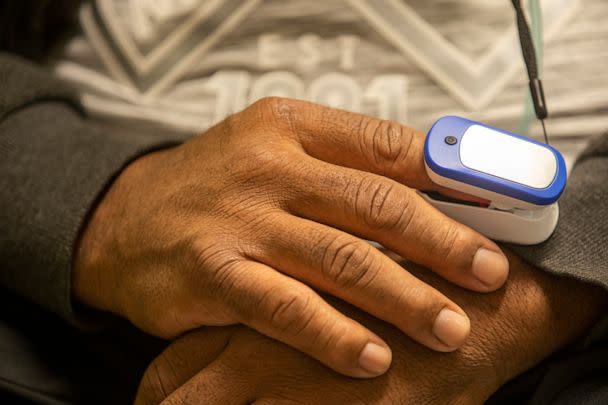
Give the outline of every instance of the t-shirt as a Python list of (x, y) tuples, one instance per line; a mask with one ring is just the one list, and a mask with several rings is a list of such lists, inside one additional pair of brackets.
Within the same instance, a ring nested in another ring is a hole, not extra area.
[[(257, 99), (272, 95), (298, 98), (394, 120), (425, 131), (442, 115), (459, 115), (524, 134), (530, 121), (529, 135), (540, 138), (541, 130), (533, 115), (524, 117), (528, 88), (511, 1), (468, 0), (114, 0), (97, 0), (80, 8), (81, 34), (66, 43), (52, 63), (53, 72), (82, 89), (82, 102), (93, 116), (154, 132), (170, 131), (188, 136), (200, 132)], [(608, 129), (608, 71), (604, 66), (608, 51), (608, 3), (604, 0), (542, 0), (543, 74), (550, 117), (547, 123), (550, 139), (570, 160), (584, 145), (587, 138)]]

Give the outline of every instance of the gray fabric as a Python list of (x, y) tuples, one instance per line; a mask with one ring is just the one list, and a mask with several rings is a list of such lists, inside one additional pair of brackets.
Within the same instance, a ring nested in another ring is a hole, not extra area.
[(608, 133), (592, 142), (574, 167), (564, 194), (559, 201), (560, 217), (556, 231), (549, 240), (542, 244), (527, 247), (513, 246), (514, 251), (529, 262), (544, 270), (557, 275), (572, 277), (579, 280), (599, 285), (608, 289)]
[[(0, 52), (0, 81), (2, 85), (0, 93), (0, 120), (2, 120), (13, 111), (34, 102), (40, 102), (46, 100), (55, 100), (63, 102), (69, 105), (73, 108), (79, 108), (75, 101), (73, 91), (64, 84), (54, 78), (44, 71), (35, 67), (30, 63), (14, 55)], [(6, 143), (2, 142), (2, 146), (6, 147)]]
[(85, 120), (75, 108), (76, 103), (69, 98), (69, 92), (59, 82), (24, 62), (8, 56), (0, 58), (0, 70), (3, 84), (0, 99), (0, 177), (0, 223), (2, 227), (0, 234), (0, 285), (13, 290), (73, 322), (77, 321), (70, 301), (70, 271), (74, 245), (84, 220), (98, 197), (116, 175), (130, 160), (153, 149), (166, 146), (168, 140), (142, 136), (127, 136), (111, 133)]

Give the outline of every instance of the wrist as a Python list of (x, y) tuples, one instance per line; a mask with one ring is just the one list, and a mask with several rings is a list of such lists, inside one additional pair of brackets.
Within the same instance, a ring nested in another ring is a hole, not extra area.
[(147, 165), (147, 159), (152, 153), (135, 160), (128, 164), (114, 180), (92, 209), (76, 243), (72, 269), (72, 294), (75, 302), (99, 310), (121, 315), (120, 292), (123, 287), (116, 264), (116, 258), (122, 254), (120, 241), (122, 216), (129, 215), (125, 212), (126, 200), (133, 193), (134, 185), (138, 184)]
[(110, 219), (104, 196), (103, 200), (98, 203), (83, 229), (76, 245), (72, 268), (71, 281), (71, 289), (74, 302), (98, 310), (116, 312), (114, 295), (115, 289), (110, 287), (117, 284), (113, 279), (112, 268), (108, 268), (104, 262), (104, 235), (107, 231), (107, 223)]

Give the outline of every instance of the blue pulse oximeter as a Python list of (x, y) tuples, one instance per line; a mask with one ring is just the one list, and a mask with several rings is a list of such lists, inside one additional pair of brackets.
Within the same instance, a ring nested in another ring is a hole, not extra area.
[(557, 223), (558, 210), (556, 202), (565, 188), (567, 176), (565, 161), (559, 151), (550, 146), (511, 132), (459, 117), (447, 116), (438, 120), (427, 134), (424, 151), (424, 159), (427, 172), (432, 181), (442, 186), (466, 193), (490, 201), (489, 207), (477, 207), (452, 201), (435, 200), (425, 195), (430, 202), (445, 213), (495, 239), (524, 244), (538, 243), (550, 236)]

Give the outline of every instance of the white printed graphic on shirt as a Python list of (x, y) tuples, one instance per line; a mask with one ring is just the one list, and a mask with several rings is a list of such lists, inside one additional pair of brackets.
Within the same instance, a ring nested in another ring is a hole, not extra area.
[[(527, 82), (523, 67), (510, 1), (482, 2), (474, 0), (325, 0), (321, 3), (302, 0), (99, 0), (81, 9), (81, 21), (85, 36), (67, 44), (63, 58), (55, 66), (55, 72), (81, 86), (85, 105), (96, 115), (142, 124), (164, 125), (177, 131), (192, 133), (201, 130), (263, 96), (274, 95), (301, 98), (399, 121), (424, 129), (438, 116), (450, 113), (465, 115), (513, 130), (521, 111)], [(570, 116), (552, 127), (552, 134), (572, 135), (575, 127), (570, 112), (579, 108), (602, 109), (608, 104), (608, 92), (586, 83), (577, 92), (584, 94), (585, 107), (561, 78), (568, 69), (551, 50), (552, 43), (561, 46), (558, 54), (591, 58), (598, 53), (592, 46), (570, 46), (572, 39), (560, 41), (571, 21), (592, 6), (586, 17), (608, 15), (608, 6), (601, 0), (586, 0), (587, 7), (578, 7), (581, 0), (542, 0), (547, 46), (544, 76), (553, 117)], [(594, 116), (585, 129), (592, 132), (608, 124), (605, 118)], [(580, 66), (594, 72), (599, 69), (600, 60)]]

